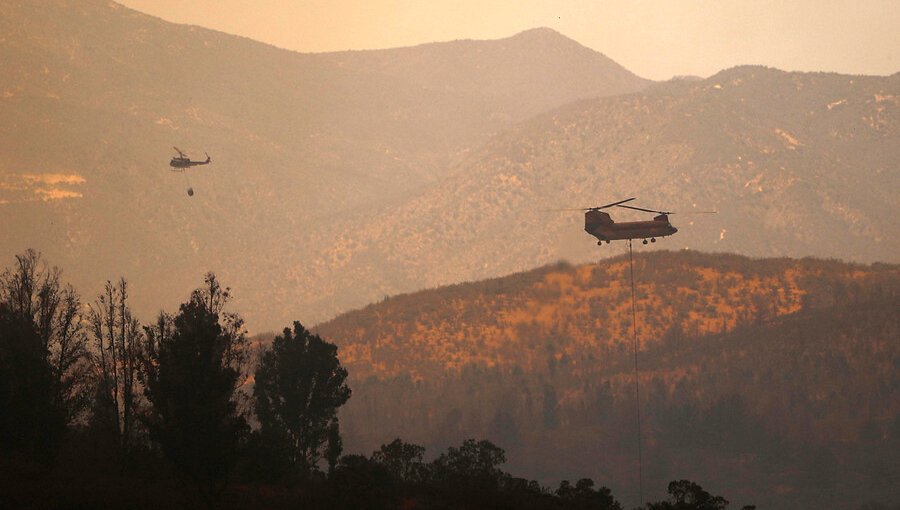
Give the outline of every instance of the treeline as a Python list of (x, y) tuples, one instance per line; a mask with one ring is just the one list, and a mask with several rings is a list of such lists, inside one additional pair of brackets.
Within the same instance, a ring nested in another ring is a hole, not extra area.
[[(67, 440), (83, 440), (107, 456), (94, 459), (127, 472), (138, 464), (164, 458), (178, 481), (190, 485), (203, 504), (212, 507), (237, 467), (256, 461), (272, 477), (296, 473), (309, 477), (319, 472), (323, 464), (332, 470), (342, 455), (336, 410), (350, 397), (346, 370), (339, 365), (336, 347), (309, 333), (298, 322), (282, 333), (251, 368), (252, 349), (239, 315), (226, 310), (231, 294), (211, 273), (175, 314), (161, 313), (152, 324), (142, 325), (130, 310), (127, 281), (109, 282), (93, 302), (84, 304), (72, 287), (61, 283), (59, 270), (44, 263), (38, 253), (29, 251), (16, 257), (16, 266), (0, 276), (0, 439), (4, 459), (15, 464), (53, 466)], [(252, 368), (255, 373), (255, 385), (247, 385)], [(267, 463), (253, 458), (265, 454)]]
[[(251, 345), (239, 315), (227, 309), (232, 294), (211, 272), (174, 314), (162, 313), (150, 324), (143, 324), (131, 313), (127, 281), (108, 282), (100, 295), (88, 303), (32, 250), (16, 257), (15, 265), (0, 275), (0, 477), (3, 481), (0, 503), (3, 508), (166, 508), (170, 507), (283, 508), (411, 508), (622, 509), (610, 490), (585, 477), (574, 483), (563, 481), (555, 491), (503, 471), (505, 451), (489, 441), (468, 439), (426, 463), (424, 447), (398, 440), (383, 445), (369, 456), (344, 453), (337, 411), (351, 396), (346, 370), (337, 358), (337, 347), (295, 322), (267, 346)], [(728, 501), (684, 480), (670, 483), (668, 500), (648, 504), (649, 509), (687, 508), (724, 509)]]

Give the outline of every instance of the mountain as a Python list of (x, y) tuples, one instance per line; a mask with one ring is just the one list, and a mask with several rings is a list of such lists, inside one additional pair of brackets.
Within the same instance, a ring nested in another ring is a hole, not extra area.
[(355, 51), (320, 54), (321, 58), (343, 67), (399, 77), (405, 81), (430, 90), (439, 90), (458, 95), (488, 98), (494, 115), (514, 119), (535, 115), (578, 99), (615, 95), (632, 92), (646, 87), (651, 83), (640, 78), (608, 58), (548, 28), (538, 28), (523, 32), (509, 38), (493, 41), (462, 40), (445, 43), (431, 43), (414, 47), (385, 50)]
[[(392, 50), (330, 54), (301, 54), (198, 27), (171, 24), (104, 0), (13, 0), (0, 4), (0, 228), (0, 258), (11, 264), (13, 255), (33, 246), (77, 278), (75, 285), (90, 297), (105, 280), (124, 276), (131, 281), (137, 308), (143, 317), (183, 301), (205, 271), (214, 270), (234, 288), (252, 326), (272, 328), (301, 311), (290, 288), (302, 281), (315, 243), (308, 233), (317, 228), (328, 230), (350, 215), (405, 201), (408, 194), (441, 179), (469, 150), (518, 121), (577, 99), (637, 90), (650, 84), (597, 53), (545, 28), (498, 41), (459, 41)], [(198, 158), (207, 150), (214, 164), (180, 176), (167, 171), (173, 145)], [(247, 304), (264, 302), (273, 295), (279, 309)], [(189, 186), (197, 192), (191, 200), (184, 193)]]
[[(297, 299), (322, 310), (363, 306), (384, 296), (473, 279), (487, 278), (563, 259), (579, 263), (621, 253), (622, 244), (599, 247), (584, 231), (580, 212), (546, 212), (541, 210), (594, 206), (636, 196), (638, 206), (676, 211), (671, 220), (681, 231), (653, 246), (662, 249), (689, 247), (709, 251), (725, 251), (757, 256), (825, 256), (865, 262), (898, 262), (900, 239), (897, 219), (900, 149), (900, 75), (872, 77), (817, 73), (791, 73), (760, 67), (737, 67), (703, 80), (672, 80), (633, 94), (579, 101), (522, 122), (470, 153), (449, 176), (399, 206), (349, 217), (342, 227), (315, 235), (321, 251), (312, 272), (315, 284), (296, 289)], [(648, 218), (647, 214), (617, 209), (609, 211), (617, 221)], [(691, 216), (680, 213), (716, 208), (718, 215)]]
[[(622, 245), (598, 248), (583, 231), (580, 213), (546, 213), (538, 210), (590, 206), (636, 195), (638, 205), (677, 211), (719, 208), (718, 216), (671, 216), (680, 233), (656, 245), (770, 256), (826, 256), (865, 262), (897, 262), (898, 117), (900, 78), (786, 72), (758, 67), (735, 67), (704, 80), (680, 79), (650, 85), (603, 56), (547, 29), (534, 29), (500, 41), (456, 41), (389, 50), (301, 54), (197, 27), (170, 24), (106, 1), (3, 2), (0, 12), (4, 69), (0, 79), (0, 258), (10, 263), (13, 255), (33, 246), (77, 278), (72, 282), (90, 298), (105, 280), (123, 276), (131, 280), (136, 311), (143, 317), (178, 306), (209, 269), (234, 288), (236, 302), (253, 330), (276, 329), (297, 319), (313, 323), (396, 293), (505, 274), (564, 259), (578, 263), (616, 254)], [(165, 166), (174, 144), (197, 158), (208, 150), (214, 164), (179, 176)], [(629, 211), (613, 211), (619, 221), (643, 216)]]
[[(900, 495), (895, 484), (900, 437), (900, 316), (900, 266), (879, 264), (869, 266), (814, 259), (753, 259), (736, 255), (662, 251), (637, 254), (634, 261), (638, 354), (633, 354), (628, 257), (577, 266), (558, 264), (508, 276), (400, 295), (340, 316), (315, 328), (320, 335), (338, 344), (340, 358), (349, 371), (353, 397), (342, 410), (341, 422), (347, 450), (369, 452), (398, 436), (437, 451), (466, 437), (485, 437), (507, 449), (511, 471), (547, 483), (587, 476), (609, 485), (624, 502), (637, 501), (634, 365), (637, 358), (640, 380), (644, 486), (662, 490), (669, 479), (686, 478), (766, 508), (857, 508), (866, 501), (895, 502)], [(661, 494), (645, 494), (645, 499), (662, 499)]]

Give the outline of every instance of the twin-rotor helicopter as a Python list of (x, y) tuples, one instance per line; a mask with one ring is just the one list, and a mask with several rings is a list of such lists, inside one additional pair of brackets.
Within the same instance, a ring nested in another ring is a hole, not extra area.
[[(668, 216), (676, 213), (669, 211), (662, 211), (637, 207), (623, 204), (635, 200), (635, 197), (600, 206), (574, 209), (558, 209), (554, 211), (568, 211), (573, 210), (584, 211), (585, 215), (584, 231), (597, 238), (598, 246), (616, 240), (628, 240), (641, 239), (643, 244), (655, 243), (657, 239), (675, 234), (679, 230), (670, 223)], [(652, 220), (621, 222), (614, 221), (609, 214), (602, 209), (617, 207), (657, 214)], [(696, 214), (717, 213), (717, 211), (693, 211), (687, 214)]]

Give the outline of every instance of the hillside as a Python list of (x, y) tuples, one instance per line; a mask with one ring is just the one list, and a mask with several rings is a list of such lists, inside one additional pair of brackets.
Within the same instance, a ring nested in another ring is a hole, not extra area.
[[(348, 217), (344, 227), (317, 234), (315, 245), (322, 247), (310, 278), (317, 278), (314, 295), (298, 288), (299, 301), (318, 303), (315, 309), (333, 308), (335, 303), (358, 307), (388, 295), (467, 280), (487, 278), (563, 259), (582, 262), (623, 253), (615, 246), (599, 248), (584, 231), (582, 214), (540, 212), (544, 209), (587, 207), (637, 195), (639, 206), (685, 212), (707, 209), (720, 210), (716, 216), (671, 216), (680, 233), (655, 245), (661, 249), (683, 248), (733, 252), (756, 256), (825, 256), (865, 262), (896, 262), (900, 248), (896, 215), (900, 175), (896, 170), (900, 155), (900, 74), (885, 78), (813, 73), (790, 73), (758, 67), (738, 67), (701, 81), (678, 80), (655, 85), (641, 93), (578, 102), (529, 120), (496, 137), (465, 159), (450, 177), (402, 204), (371, 214)], [(620, 221), (647, 217), (637, 212), (614, 210), (614, 218)]]
[[(645, 486), (662, 487), (669, 478), (688, 478), (768, 508), (816, 507), (857, 508), (866, 500), (893, 502), (900, 496), (890, 482), (898, 476), (896, 446), (900, 444), (900, 321), (900, 268), (893, 265), (858, 265), (812, 259), (760, 259), (689, 252), (640, 253), (635, 260)], [(342, 413), (347, 448), (366, 452), (397, 436), (437, 449), (466, 437), (487, 437), (509, 450), (510, 465), (525, 476), (551, 482), (585, 474), (606, 481), (625, 501), (636, 500), (633, 367), (627, 259), (618, 258), (580, 266), (560, 264), (501, 278), (446, 287), (390, 298), (317, 326), (318, 333), (339, 345), (339, 355), (349, 371), (354, 395)]]
[[(299, 54), (204, 28), (171, 24), (107, 1), (17, 0), (0, 3), (0, 245), (3, 261), (31, 246), (78, 278), (74, 283), (90, 295), (103, 280), (124, 276), (132, 282), (140, 315), (152, 315), (161, 303), (173, 307), (205, 270), (215, 270), (246, 299), (247, 320), (258, 328), (275, 326), (298, 311), (285, 309), (309, 259), (312, 229), (330, 229), (346, 216), (402, 201), (411, 191), (441, 179), (466, 152), (518, 121), (577, 99), (637, 90), (649, 84), (597, 53), (549, 30), (527, 32), (505, 40), (438, 43), (422, 47), (344, 54)], [(214, 163), (184, 177), (167, 171), (173, 145), (198, 158), (207, 150)], [(249, 305), (266, 301), (267, 294), (277, 296), (278, 310)], [(422, 78), (428, 68), (442, 69), (438, 80)], [(471, 65), (472, 54), (494, 55), (479, 65)], [(184, 193), (189, 185), (197, 192), (190, 201)], [(486, 75), (481, 64), (496, 68), (496, 74)], [(497, 66), (503, 60), (517, 65)]]

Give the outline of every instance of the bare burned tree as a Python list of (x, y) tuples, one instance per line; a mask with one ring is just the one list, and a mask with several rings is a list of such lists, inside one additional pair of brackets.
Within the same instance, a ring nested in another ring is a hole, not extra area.
[(65, 410), (67, 423), (71, 423), (84, 411), (88, 402), (85, 391), (86, 369), (86, 335), (83, 327), (80, 298), (71, 285), (62, 286), (60, 282), (61, 271), (55, 267), (50, 267), (43, 261), (40, 252), (29, 249), (23, 254), (16, 255), (16, 266), (0, 275), (0, 302), (5, 303), (11, 312), (32, 322), (40, 342), (40, 348), (51, 368), (53, 379), (54, 397), (58, 405)]
[(127, 302), (128, 298), (127, 283), (123, 277), (117, 284), (107, 281), (104, 291), (90, 307), (88, 320), (94, 343), (91, 359), (96, 380), (94, 418), (96, 424), (113, 435), (120, 461), (127, 459), (133, 445), (136, 433), (137, 415), (138, 375), (143, 337), (143, 331), (138, 320), (133, 317)]

